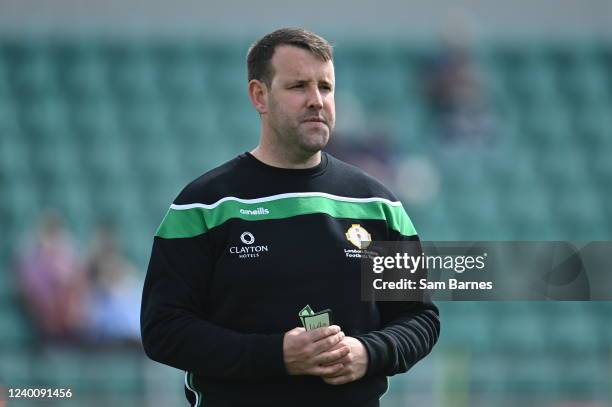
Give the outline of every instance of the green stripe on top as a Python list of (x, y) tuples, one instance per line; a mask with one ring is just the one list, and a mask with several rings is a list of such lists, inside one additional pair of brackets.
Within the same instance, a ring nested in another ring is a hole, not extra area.
[(301, 215), (323, 213), (336, 218), (342, 218), (372, 220), (386, 220), (390, 228), (406, 236), (411, 236), (416, 234), (413, 224), (405, 212), (400, 202), (394, 202), (381, 198), (354, 198), (340, 197), (322, 193), (297, 193), (277, 195), (270, 197), (249, 200), (230, 197), (222, 199), (211, 205), (202, 204), (174, 205), (170, 207), (155, 235), (164, 238), (186, 238), (199, 235), (234, 218), (252, 221), (275, 219), (282, 219)]

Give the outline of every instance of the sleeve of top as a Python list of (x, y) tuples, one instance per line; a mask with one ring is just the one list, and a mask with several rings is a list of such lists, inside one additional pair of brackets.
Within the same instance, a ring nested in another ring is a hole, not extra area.
[[(363, 334), (357, 337), (366, 347), (368, 354), (368, 367), (367, 376), (383, 374), (389, 376), (406, 372), (421, 359), (431, 352), (438, 339), (440, 331), (440, 325), (438, 308), (432, 303), (428, 297), (424, 296), (422, 301), (378, 301), (377, 305), (381, 318), (381, 329)], [(409, 218), (401, 207), (401, 216), (406, 218), (389, 223), (394, 225), (390, 230), (389, 240), (397, 241), (413, 241), (417, 243), (412, 248), (420, 251), (419, 239)], [(396, 227), (401, 223), (401, 227)]]
[(156, 361), (182, 370), (189, 371), (208, 377), (243, 378), (281, 376), (286, 374), (282, 350), (283, 335), (242, 334), (216, 325), (206, 320), (204, 308), (207, 278), (213, 270), (213, 262), (210, 253), (209, 239), (202, 217), (196, 210), (178, 211), (170, 208), (155, 236), (143, 291), (140, 321), (143, 346), (147, 356)]

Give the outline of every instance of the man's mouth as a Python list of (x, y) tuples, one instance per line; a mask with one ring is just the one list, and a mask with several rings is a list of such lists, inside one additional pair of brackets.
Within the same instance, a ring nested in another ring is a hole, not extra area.
[(308, 118), (303, 120), (303, 122), (310, 122), (321, 123), (326, 124), (326, 122), (323, 118), (315, 117), (311, 117), (313, 118)]

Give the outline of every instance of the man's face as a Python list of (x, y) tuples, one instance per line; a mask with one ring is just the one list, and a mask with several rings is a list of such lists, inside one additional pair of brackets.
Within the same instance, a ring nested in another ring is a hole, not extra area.
[(335, 124), (335, 109), (334, 94), (335, 80), (333, 63), (329, 61), (324, 61), (304, 49), (286, 45), (282, 45), (276, 48), (271, 62), (274, 73), (268, 96), (268, 104), (267, 119), (276, 139), (283, 149), (301, 155), (311, 155), (323, 149), (328, 141)]

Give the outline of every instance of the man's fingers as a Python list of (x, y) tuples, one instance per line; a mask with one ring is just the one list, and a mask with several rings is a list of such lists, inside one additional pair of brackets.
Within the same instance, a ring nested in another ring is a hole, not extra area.
[(322, 376), (322, 379), (326, 380), (330, 379), (334, 379), (349, 375), (350, 371), (351, 370), (347, 369), (346, 365), (344, 365), (344, 368), (340, 370), (335, 373), (327, 375)]
[(324, 363), (323, 363), (320, 365), (327, 366), (325, 365), (340, 363), (346, 366), (347, 364), (348, 366), (351, 362), (348, 352), (347, 354), (340, 358), (331, 362), (326, 364)]
[(345, 360), (350, 351), (350, 349), (347, 345), (338, 349), (332, 351), (324, 352), (316, 356), (314, 360), (316, 364), (324, 366), (339, 363), (341, 363), (341, 360)]
[(332, 377), (337, 375), (344, 367), (344, 365), (340, 364), (333, 364), (335, 365), (327, 366), (316, 366), (311, 369), (310, 374), (318, 376), (328, 376)]
[(345, 375), (338, 376), (332, 377), (324, 377), (323, 379), (327, 384), (334, 385), (340, 385), (348, 383), (352, 381), (352, 377), (348, 374)]
[(345, 335), (341, 330), (340, 332), (334, 335), (326, 337), (315, 342), (312, 349), (314, 356), (321, 353), (327, 351), (332, 348), (344, 339)]
[(335, 335), (341, 331), (340, 327), (336, 325), (330, 325), (332, 326), (318, 328), (307, 332), (312, 342), (316, 342), (331, 335)]

